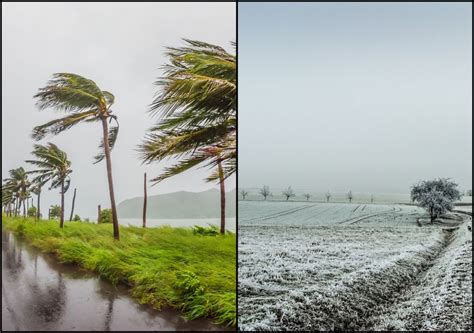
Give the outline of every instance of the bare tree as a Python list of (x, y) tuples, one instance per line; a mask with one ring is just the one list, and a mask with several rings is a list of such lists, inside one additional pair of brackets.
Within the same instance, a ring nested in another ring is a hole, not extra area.
[(245, 190), (243, 188), (240, 192), (241, 196), (242, 194), (243, 200), (245, 200), (245, 199), (248, 194), (249, 193)]
[(328, 190), (325, 194), (325, 196), (328, 203), (331, 197), (331, 194)]
[(304, 194), (304, 197), (306, 198), (307, 202), (311, 196), (309, 193), (305, 193), (307, 194)]
[(374, 197), (372, 194), (370, 199), (371, 203), (373, 203), (375, 198)]
[(282, 193), (286, 198), (287, 202), (288, 201), (290, 197), (294, 197), (295, 195), (291, 187), (291, 186), (289, 187), (284, 191)]
[(270, 196), (271, 195), (269, 186), (265, 185), (260, 190), (259, 194), (260, 193), (264, 198), (265, 201), (269, 195)]
[(353, 199), (353, 195), (351, 190), (347, 193), (347, 197), (350, 203), (351, 203), (352, 199)]

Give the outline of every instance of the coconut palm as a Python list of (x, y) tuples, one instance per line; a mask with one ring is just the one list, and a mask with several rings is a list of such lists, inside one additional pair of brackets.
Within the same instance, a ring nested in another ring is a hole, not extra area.
[(11, 216), (12, 212), (12, 205), (13, 205), (15, 201), (15, 197), (13, 191), (10, 189), (6, 188), (5, 184), (2, 184), (2, 206), (4, 210), (7, 215)]
[(41, 196), (42, 188), (47, 182), (47, 180), (44, 180), (38, 177), (37, 177), (32, 180), (32, 188), (31, 192), (37, 196), (37, 204), (36, 219), (39, 220), (41, 216), (40, 205), (40, 200)]
[(60, 226), (62, 229), (64, 225), (64, 193), (68, 190), (70, 183), (71, 163), (68, 159), (67, 154), (52, 143), (48, 143), (47, 145), (35, 145), (32, 154), (36, 159), (34, 160), (27, 160), (26, 162), (40, 168), (27, 172), (36, 176), (33, 181), (34, 183), (43, 185), (50, 181), (51, 183), (50, 189), (56, 188), (60, 187), (61, 201)]
[(228, 53), (221, 47), (198, 41), (185, 40), (187, 46), (179, 48), (168, 48), (166, 53), (171, 62), (164, 67), (165, 74), (156, 83), (161, 89), (151, 106), (151, 113), (160, 113), (160, 119), (157, 125), (151, 128), (144, 141), (139, 148), (142, 160), (146, 163), (162, 160), (166, 158), (175, 158), (179, 162), (165, 169), (163, 173), (150, 181), (156, 183), (197, 166), (210, 167), (214, 169), (207, 181), (218, 181), (221, 189), (221, 232), (225, 232), (225, 199), (224, 180), (236, 171), (236, 56)]
[(18, 167), (20, 168), (13, 169), (9, 171), (9, 178), (4, 179), (4, 184), (2, 187), (2, 191), (6, 190), (11, 191), (12, 195), (15, 199), (16, 203), (15, 208), (15, 215), (17, 215), (23, 204), (23, 214), (26, 218), (26, 205), (25, 200), (27, 200), (31, 193), (29, 193), (31, 184), (27, 174), (23, 167)]
[[(56, 119), (40, 126), (35, 127), (32, 135), (35, 140), (39, 140), (43, 138), (48, 134), (56, 135), (80, 123), (102, 122), (102, 141), (99, 147), (101, 152), (95, 157), (95, 163), (99, 162), (105, 158), (106, 162), (109, 190), (113, 220), (113, 231), (115, 239), (119, 240), (119, 230), (113, 183), (112, 170), (112, 165), (110, 152), (116, 141), (119, 129), (117, 118), (112, 112), (111, 108), (114, 102), (114, 95), (107, 91), (101, 90), (94, 81), (90, 80), (78, 75), (69, 73), (56, 73), (44, 88), (39, 89), (39, 91), (34, 97), (38, 100), (37, 104), (41, 110), (49, 108), (54, 108), (67, 114), (65, 117)], [(116, 124), (109, 128), (109, 123), (114, 120)]]

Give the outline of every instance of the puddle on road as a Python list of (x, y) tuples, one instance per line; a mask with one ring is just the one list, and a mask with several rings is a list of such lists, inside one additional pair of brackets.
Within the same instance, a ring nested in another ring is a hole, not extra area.
[(205, 319), (186, 321), (179, 312), (172, 310), (156, 311), (147, 306), (139, 304), (129, 296), (126, 287), (113, 285), (98, 278), (95, 274), (81, 270), (74, 266), (60, 264), (53, 256), (42, 254), (9, 232), (2, 230), (2, 330), (60, 330), (64, 331), (77, 330), (120, 331), (118, 330), (139, 331), (152, 330), (156, 331), (167, 330), (229, 330), (212, 324), (211, 320)]

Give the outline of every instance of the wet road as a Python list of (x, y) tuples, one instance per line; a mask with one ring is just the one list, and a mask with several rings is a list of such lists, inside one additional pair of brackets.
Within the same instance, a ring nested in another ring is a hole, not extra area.
[(180, 313), (172, 310), (156, 311), (147, 306), (140, 305), (129, 296), (125, 287), (114, 287), (110, 283), (98, 279), (96, 275), (80, 270), (73, 266), (59, 264), (54, 257), (40, 253), (26, 244), (10, 233), (2, 230), (2, 330), (30, 330), (34, 331), (51, 330), (91, 330), (108, 331), (125, 330), (138, 331), (152, 330), (156, 331), (165, 330), (220, 330), (224, 328), (213, 325), (210, 320), (206, 319), (187, 321), (181, 317)]

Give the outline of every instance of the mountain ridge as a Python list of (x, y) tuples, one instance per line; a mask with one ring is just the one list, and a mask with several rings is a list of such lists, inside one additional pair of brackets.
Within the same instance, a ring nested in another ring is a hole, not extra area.
[[(163, 194), (148, 196), (147, 205), (147, 218), (160, 218), (164, 219), (183, 218), (220, 218), (220, 190), (212, 188), (201, 192), (180, 191)], [(121, 201), (117, 207), (119, 218), (142, 218), (143, 202), (143, 197), (139, 196)], [(236, 213), (236, 188), (226, 192), (226, 217), (235, 217)]]

